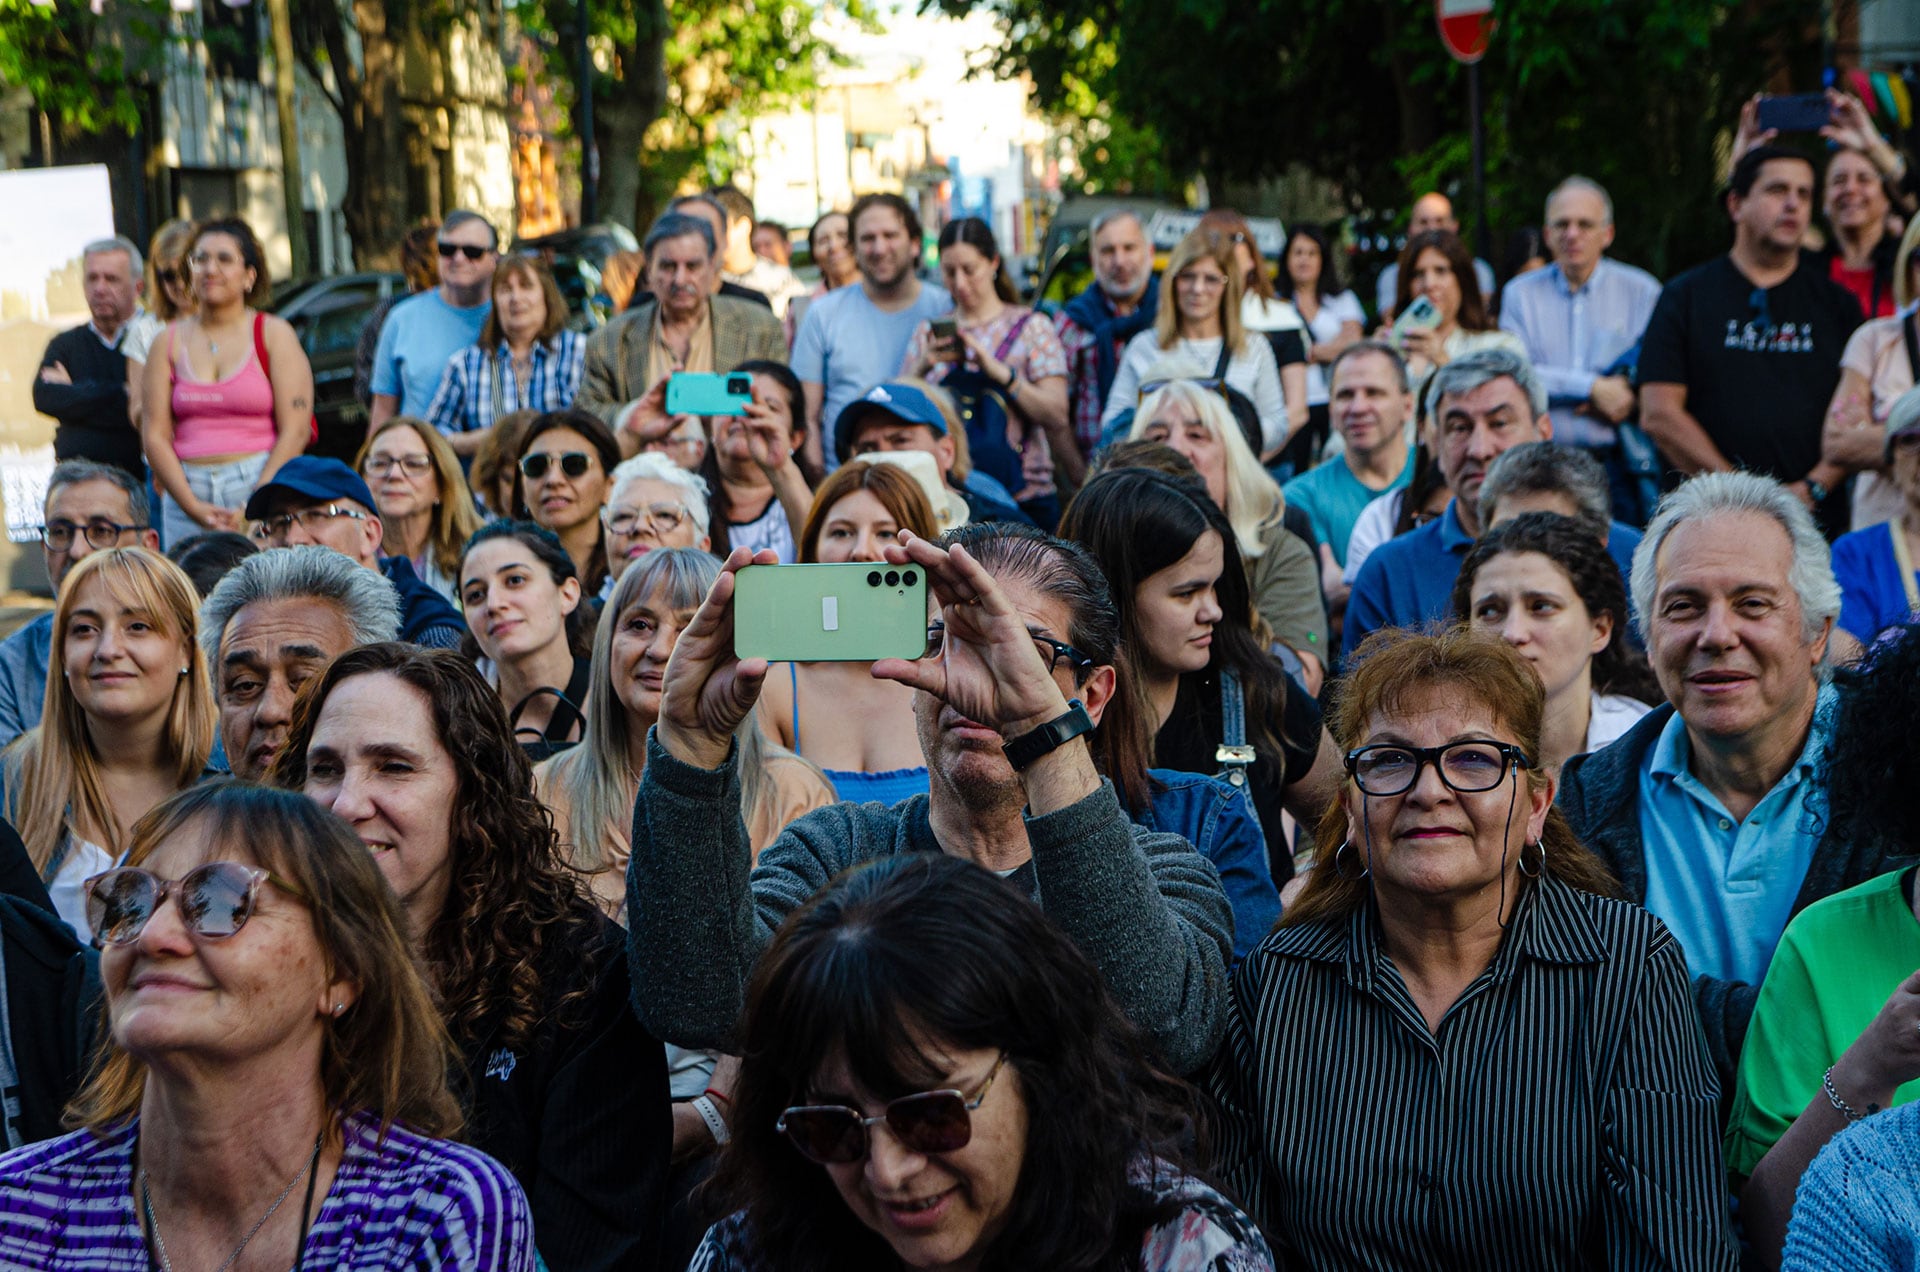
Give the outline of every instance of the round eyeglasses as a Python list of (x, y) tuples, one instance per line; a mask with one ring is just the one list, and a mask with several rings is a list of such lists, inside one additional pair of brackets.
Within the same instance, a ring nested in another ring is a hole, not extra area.
[(1492, 741), (1460, 741), (1437, 747), (1414, 747), (1396, 744), (1376, 744), (1358, 748), (1345, 755), (1345, 768), (1365, 795), (1388, 796), (1404, 793), (1417, 783), (1422, 767), (1432, 763), (1446, 786), (1457, 793), (1474, 793), (1492, 790), (1504, 781), (1510, 769), (1532, 768), (1531, 760), (1515, 745)]

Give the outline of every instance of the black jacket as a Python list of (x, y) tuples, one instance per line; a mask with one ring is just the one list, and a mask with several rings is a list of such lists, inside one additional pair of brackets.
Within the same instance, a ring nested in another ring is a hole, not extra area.
[[(515, 1175), (528, 1197), (539, 1255), (554, 1272), (655, 1268), (657, 1260), (671, 1147), (671, 1110), (664, 1046), (641, 1027), (631, 1008), (624, 932), (595, 910), (596, 934), (590, 947), (558, 950), (543, 978), (543, 1020), (527, 1053), (511, 1053), (488, 1038), (462, 1045), (463, 1071), (454, 1077), (470, 1119), (462, 1139), (500, 1161)], [(562, 1007), (562, 1000), (584, 988), (587, 997)]]
[[(5, 998), (6, 1048), (13, 1062), (11, 1075), (0, 1064), (0, 1075), (8, 1080), (0, 1105), (6, 1119), (0, 1150), (62, 1135), (61, 1111), (80, 1086), (94, 1044), (101, 988), (97, 954), (79, 943), (58, 915), (12, 896), (0, 895), (0, 960)], [(17, 1097), (18, 1114), (11, 1112)]]
[[(1647, 891), (1646, 849), (1642, 841), (1638, 805), (1641, 775), (1657, 740), (1675, 708), (1665, 703), (1644, 716), (1632, 729), (1602, 750), (1573, 758), (1563, 767), (1557, 803), (1578, 838), (1611, 868), (1627, 899), (1644, 904)], [(1723, 1092), (1732, 1092), (1738, 1059), (1759, 986), (1698, 976), (1694, 980), (1695, 996)], [(1881, 845), (1844, 841), (1828, 833), (1816, 847), (1792, 910), (1795, 915), (1813, 902), (1866, 881), (1898, 864)]]

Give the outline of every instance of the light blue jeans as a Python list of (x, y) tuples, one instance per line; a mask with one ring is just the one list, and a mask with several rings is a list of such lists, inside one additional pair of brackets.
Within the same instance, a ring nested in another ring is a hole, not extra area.
[[(188, 487), (197, 498), (218, 507), (242, 508), (257, 483), (269, 456), (266, 451), (236, 461), (208, 464), (181, 460)], [(161, 493), (163, 547), (170, 549), (184, 539), (206, 532), (206, 528), (191, 518), (169, 494)]]

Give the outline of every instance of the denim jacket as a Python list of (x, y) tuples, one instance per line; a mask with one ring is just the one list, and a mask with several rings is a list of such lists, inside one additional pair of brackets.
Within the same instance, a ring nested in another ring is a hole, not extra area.
[(1211, 776), (1154, 767), (1148, 773), (1157, 786), (1147, 811), (1136, 819), (1144, 828), (1181, 835), (1216, 867), (1231, 908), (1235, 927), (1233, 958), (1236, 964), (1265, 938), (1280, 918), (1281, 903), (1267, 863), (1265, 837), (1238, 790)]
[(24, 625), (0, 644), (0, 747), (37, 726), (41, 716), (50, 659), (54, 613), (48, 610)]

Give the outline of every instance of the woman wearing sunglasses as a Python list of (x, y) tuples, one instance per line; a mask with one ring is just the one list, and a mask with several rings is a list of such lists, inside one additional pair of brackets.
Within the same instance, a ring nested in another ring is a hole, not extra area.
[(556, 534), (573, 562), (586, 597), (597, 597), (610, 575), (600, 513), (610, 491), (610, 475), (623, 458), (617, 441), (605, 423), (588, 412), (569, 410), (549, 413), (534, 421), (521, 440), (517, 461), (519, 477), (516, 503), (532, 521)]
[(1718, 1093), (1680, 947), (1663, 925), (1638, 907), (1609, 898), (1615, 884), (1553, 806), (1555, 780), (1537, 765), (1545, 700), (1538, 675), (1505, 642), (1459, 627), (1440, 635), (1382, 633), (1363, 644), (1341, 700), (1335, 732), (1347, 748), (1345, 789), (1319, 827), (1319, 863), (1278, 928), (1231, 978), (1227, 1036), (1210, 1079), (1221, 1110), (1218, 1168), (1293, 1268), (1436, 1266), (1488, 1269), (1665, 1267), (1730, 1272), (1737, 1266), (1720, 1155)]
[(194, 310), (188, 250), (194, 228), (191, 222), (174, 218), (163, 224), (150, 240), (147, 265), (146, 313), (131, 321), (120, 349), (125, 358), (130, 420), (137, 432), (144, 421), (145, 366), (155, 337), (171, 322)]
[(463, 651), (482, 660), (481, 670), (496, 690), (516, 736), (536, 761), (583, 737), (594, 619), (567, 553), (553, 534), (534, 524), (500, 519), (483, 526), (468, 540), (460, 565), (461, 602), (472, 643)]
[(512, 741), (504, 712), (474, 669), (456, 654), (394, 642), (358, 647), (336, 659), (305, 693), (271, 775), (274, 785), (298, 790), (346, 820), (399, 898), (406, 930), (459, 1053), (450, 1079), (469, 1116), (466, 1140), (509, 1168), (528, 1194), (542, 1259), (555, 1270), (650, 1267), (658, 1237), (670, 1134), (664, 1052), (633, 1018), (621, 936), (558, 857), (551, 822), (534, 796), (530, 765)]
[(373, 496), (383, 532), (382, 555), (407, 557), (416, 577), (458, 605), (457, 577), (462, 548), (480, 523), (472, 495), (453, 449), (430, 425), (414, 417), (395, 416), (373, 432), (357, 457), (356, 466)]
[(1145, 1039), (1120, 1011), (1089, 958), (1029, 900), (971, 862), (939, 853), (906, 853), (844, 875), (789, 919), (757, 966), (742, 1027), (744, 1056), (733, 1100), (732, 1133), (713, 1185), (738, 1211), (709, 1231), (691, 1272), (755, 1272), (774, 1268), (1005, 1267), (1253, 1272), (1274, 1266), (1266, 1244), (1248, 1218), (1183, 1167), (1196, 1110), (1191, 1090), (1163, 1072)]
[(126, 864), (89, 880), (88, 910), (99, 939), (110, 1037), (69, 1113), (79, 1131), (0, 1157), (0, 1266), (89, 1270), (153, 1268), (335, 1269), (456, 1268), (474, 1272), (531, 1272), (535, 1259), (527, 1200), (511, 1175), (484, 1153), (447, 1141), (462, 1119), (446, 1084), (451, 1048), (405, 940), (401, 910), (367, 854), (344, 825), (299, 795), (223, 780), (173, 797), (136, 825)]
[(21, 835), (59, 914), (84, 941), (90, 934), (85, 915), (83, 880), (113, 864), (126, 849), (132, 826), (156, 804), (202, 779), (213, 746), (216, 712), (205, 662), (195, 640), (199, 598), (190, 579), (171, 561), (142, 547), (95, 550), (69, 571), (56, 609), (51, 645), (58, 675), (49, 675), (42, 722), (10, 747), (0, 762), (5, 787), (0, 806)]

